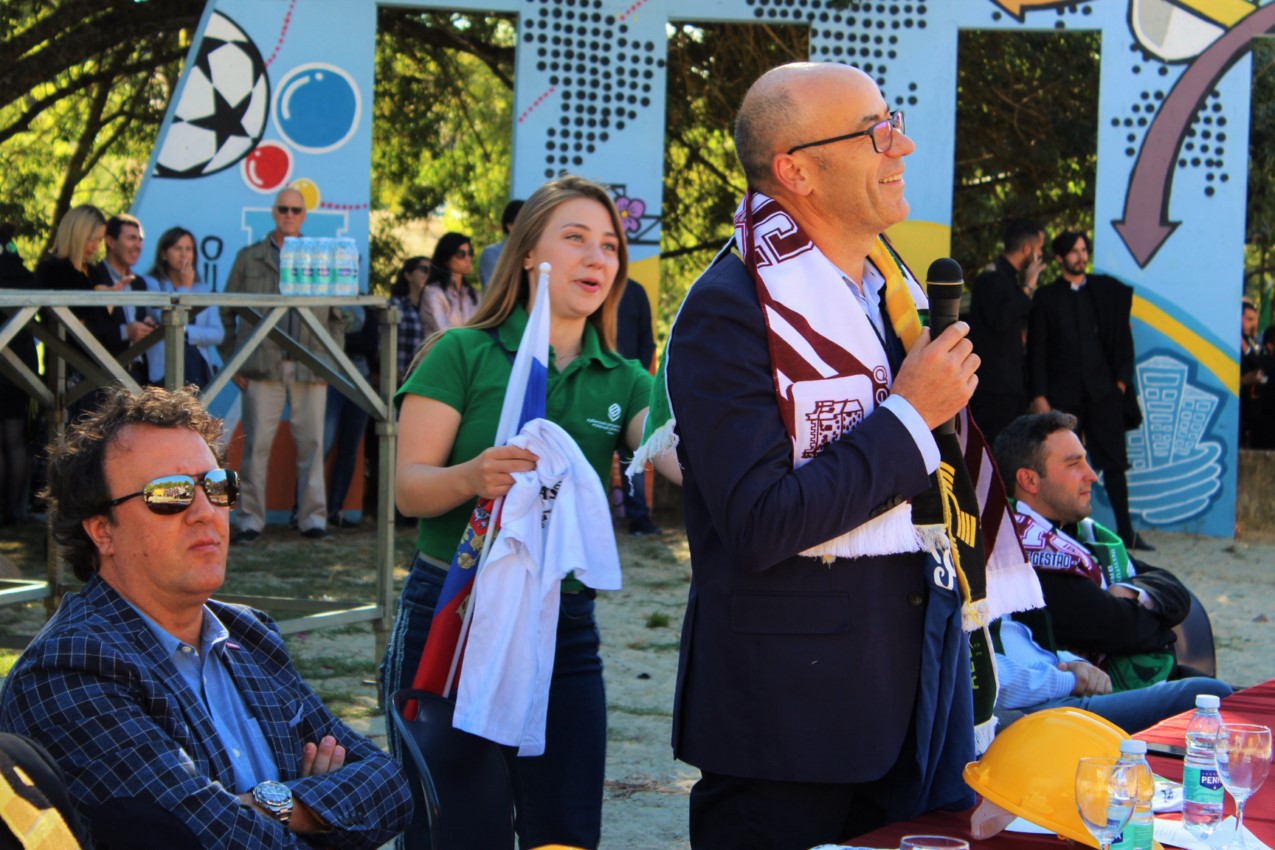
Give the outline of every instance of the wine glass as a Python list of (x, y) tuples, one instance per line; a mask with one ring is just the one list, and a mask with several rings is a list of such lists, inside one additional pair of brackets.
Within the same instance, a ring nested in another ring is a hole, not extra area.
[(1270, 728), (1259, 725), (1235, 724), (1224, 724), (1217, 737), (1216, 755), (1218, 774), (1225, 788), (1235, 800), (1237, 813), (1236, 834), (1237, 840), (1228, 846), (1234, 848), (1247, 848), (1243, 832), (1244, 804), (1262, 785), (1266, 778), (1272, 757), (1272, 741)]
[(1079, 761), (1076, 774), (1076, 804), (1081, 818), (1092, 835), (1098, 840), (1101, 850), (1109, 850), (1113, 840), (1121, 834), (1132, 815), (1138, 791), (1138, 773), (1134, 765), (1122, 763), (1117, 758), (1084, 758)]
[(900, 850), (969, 850), (970, 844), (962, 839), (943, 836), (925, 835), (911, 835), (901, 838)]

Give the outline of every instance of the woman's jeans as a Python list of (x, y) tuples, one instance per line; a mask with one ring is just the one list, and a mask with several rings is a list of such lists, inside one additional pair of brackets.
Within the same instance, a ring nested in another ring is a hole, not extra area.
[[(593, 590), (562, 594), (548, 710), (545, 754), (537, 757), (517, 757), (515, 747), (502, 747), (511, 777), (519, 845), (525, 849), (556, 843), (593, 850), (599, 844), (606, 741), (605, 697)], [(416, 556), (405, 584), (382, 668), (387, 711), (393, 710), (393, 694), (410, 686), (428, 635), (429, 626), (446, 572)], [(413, 762), (405, 756), (393, 723), (388, 722), (387, 731), (391, 754), (404, 766), (412, 786), (415, 815), (401, 842), (409, 850), (424, 850), (430, 846), (426, 810)]]

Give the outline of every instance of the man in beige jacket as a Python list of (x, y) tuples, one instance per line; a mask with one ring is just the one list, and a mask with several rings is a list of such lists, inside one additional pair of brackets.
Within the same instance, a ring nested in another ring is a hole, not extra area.
[[(286, 402), (290, 408), (291, 431), (297, 453), (297, 523), (303, 538), (327, 539), (324, 471), (322, 453), (326, 382), (274, 341), (266, 340), (253, 352), (234, 379), (241, 390), (245, 445), (242, 463), (238, 529), (232, 543), (249, 545), (260, 535), (266, 520), (266, 478), (271, 448)], [(226, 282), (226, 293), (279, 294), (279, 256), (284, 238), (299, 236), (306, 216), (305, 198), (294, 188), (284, 188), (275, 198), (272, 211), (275, 228), (266, 238), (239, 251)], [(277, 326), (310, 352), (322, 358), (323, 349), (294, 310), (289, 312)], [(227, 362), (253, 328), (251, 324), (236, 320), (232, 310), (222, 310), (226, 335), (220, 352)], [(309, 308), (337, 339), (339, 346), (343, 333), (339, 308), (326, 307)]]

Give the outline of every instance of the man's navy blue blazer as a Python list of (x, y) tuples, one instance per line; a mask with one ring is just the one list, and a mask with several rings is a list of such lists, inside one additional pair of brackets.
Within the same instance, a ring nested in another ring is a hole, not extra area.
[[(284, 826), (239, 803), (233, 792), (234, 770), (200, 697), (193, 693), (135, 609), (107, 583), (96, 576), (78, 593), (69, 595), (13, 667), (0, 696), (0, 729), (32, 737), (46, 748), (66, 774), (71, 795), (86, 822), (99, 821), (112, 806), (172, 813), (190, 829), (202, 847), (245, 849), (311, 847)], [(324, 845), (372, 850), (387, 842), (407, 824), (412, 805), (405, 777), (397, 762), (330, 713), (293, 667), (276, 626), (262, 613), (245, 607), (209, 601), (208, 606), (230, 633), (226, 654), (234, 681), (272, 749), (281, 778), (299, 799), (334, 828), (321, 837)], [(320, 776), (300, 777), (302, 746), (330, 734), (348, 751), (344, 768)], [(137, 829), (146, 830), (146, 817), (138, 817)]]
[(736, 255), (720, 259), (692, 288), (674, 327), (667, 367), (669, 392), (677, 418), (686, 520), (693, 574), (683, 631), (674, 713), (673, 744), (677, 757), (704, 770), (739, 777), (802, 782), (849, 783), (877, 780), (899, 759), (912, 717), (920, 667), (927, 588), (923, 555), (909, 554), (824, 562), (798, 553), (861, 525), (877, 510), (921, 493), (930, 484), (921, 454), (901, 420), (882, 408), (794, 472), (790, 444), (777, 406), (766, 329), (754, 282)]

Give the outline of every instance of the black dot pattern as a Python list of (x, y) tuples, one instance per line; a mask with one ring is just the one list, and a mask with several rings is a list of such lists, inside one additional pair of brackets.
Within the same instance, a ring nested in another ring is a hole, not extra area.
[(578, 171), (588, 155), (593, 154), (617, 132), (622, 131), (654, 104), (662, 110), (662, 97), (655, 97), (652, 88), (657, 69), (665, 67), (665, 59), (656, 56), (656, 44), (634, 38), (620, 16), (604, 12), (601, 0), (530, 0), (531, 12), (520, 16), (520, 39), (524, 48), (535, 48), (536, 69), (545, 76), (555, 97), (550, 101), (557, 109), (557, 119), (547, 131), (544, 143), (544, 177), (551, 178), (568, 171)]
[[(1066, 29), (1065, 16), (1072, 15), (1091, 16), (1094, 10), (1092, 0), (1085, 2), (1081, 0), (1041, 9), (1035, 11), (1042, 13), (1051, 11), (1057, 19), (1054, 24), (1055, 29)], [(1007, 19), (1018, 20), (1015, 16), (1007, 14), (1000, 9), (989, 7), (989, 17), (994, 22), (1000, 22)], [(1024, 13), (1033, 11), (1030, 7), (1026, 7)]]
[(845, 9), (830, 8), (818, 0), (747, 0), (755, 19), (760, 21), (809, 25), (811, 37), (810, 52), (812, 61), (825, 61), (854, 65), (873, 77), (886, 95), (893, 98), (893, 108), (904, 109), (918, 104), (920, 93), (918, 82), (912, 80), (891, 85), (888, 78), (889, 70), (900, 56), (899, 37), (907, 32), (926, 29), (931, 2), (873, 2), (869, 1), (849, 3)]
[[(1225, 164), (1228, 137), (1226, 110), (1219, 92), (1215, 89), (1209, 92), (1197, 110), (1182, 140), (1176, 165), (1179, 171), (1203, 170), (1205, 183), (1203, 194), (1207, 197), (1214, 197), (1217, 186), (1231, 180)], [(1130, 105), (1126, 114), (1111, 118), (1111, 127), (1124, 127), (1127, 131), (1124, 155), (1130, 159), (1138, 155), (1147, 130), (1174, 84), (1168, 80), (1169, 66), (1147, 52), (1135, 42), (1128, 48), (1134, 56), (1130, 71), (1145, 85), (1138, 93), (1138, 100)]]

